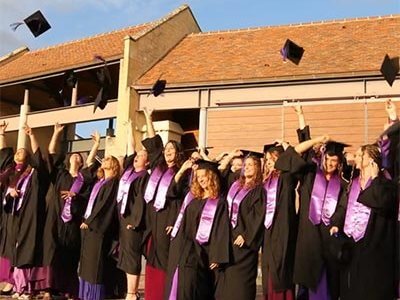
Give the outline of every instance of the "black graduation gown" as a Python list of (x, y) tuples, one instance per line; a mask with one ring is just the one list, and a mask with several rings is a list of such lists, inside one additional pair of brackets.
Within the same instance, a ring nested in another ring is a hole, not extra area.
[[(129, 274), (140, 275), (141, 269), (142, 241), (145, 228), (145, 210), (146, 206), (144, 200), (144, 192), (149, 176), (146, 172), (145, 175), (135, 180), (130, 186), (127, 203), (124, 215), (120, 215), (119, 248), (119, 254), (117, 267)], [(135, 155), (130, 155), (125, 161), (125, 171), (128, 166), (132, 166)], [(135, 228), (129, 230), (126, 228), (128, 224), (133, 226)], [(119, 204), (118, 209), (119, 213), (121, 208)]]
[[(177, 216), (178, 215), (181, 202), (175, 201), (167, 196), (164, 208), (158, 211), (156, 211), (153, 205), (157, 193), (157, 189), (154, 194), (154, 198), (146, 206), (146, 230), (143, 238), (145, 250), (145, 255), (147, 259), (147, 263), (153, 267), (158, 269), (167, 270), (170, 241), (170, 236), (166, 234), (166, 227), (173, 226)], [(159, 134), (154, 137), (143, 140), (142, 143), (148, 152), (150, 163), (150, 167), (152, 171), (158, 166), (164, 167), (166, 171), (166, 163), (163, 154), (163, 144)], [(172, 185), (171, 183), (169, 189), (170, 189)]]
[[(221, 278), (218, 282), (218, 299), (239, 299), (243, 300), (250, 299), (254, 299), (256, 295), (256, 284), (258, 257), (258, 251), (262, 242), (263, 225), (265, 214), (265, 208), (263, 196), (263, 189), (262, 185), (258, 185), (248, 192), (240, 204), (238, 213), (237, 226), (233, 229), (231, 224), (229, 234), (230, 262), (223, 270)], [(233, 244), (235, 240), (239, 235), (243, 236), (245, 243), (241, 248)]]
[(71, 209), (72, 220), (66, 223), (62, 220), (61, 215), (65, 202), (61, 197), (60, 191), (69, 191), (74, 181), (74, 178), (65, 167), (64, 163), (65, 155), (59, 154), (53, 154), (49, 156), (50, 176), (52, 184), (52, 188), (48, 195), (48, 201), (46, 221), (44, 232), (44, 254), (43, 265), (52, 265), (55, 255), (60, 255), (63, 260), (71, 258), (74, 262), (79, 260), (81, 238), (80, 231), (80, 227), (87, 204), (91, 188), (95, 180), (96, 172), (99, 164), (93, 164), (91, 167), (80, 170), (85, 182), (76, 197), (72, 200)]
[[(41, 266), (43, 257), (43, 232), (45, 220), (46, 201), (45, 198), (50, 183), (47, 165), (43, 159), (39, 148), (31, 157), (30, 165), (34, 168), (30, 182), (26, 188), (24, 200), (20, 209), (11, 213), (12, 225), (12, 232), (11, 236), (7, 236), (12, 247), (12, 256), (11, 260), (12, 266), (21, 268)], [(6, 198), (7, 205), (14, 205), (18, 199), (14, 199), (9, 194)]]
[(396, 299), (397, 286), (397, 282), (395, 274), (396, 266), (396, 250), (397, 238), (396, 234), (397, 212), (396, 185), (390, 181), (380, 176), (373, 180), (368, 188), (361, 192), (357, 201), (370, 208), (371, 212), (365, 234), (363, 238), (357, 242), (353, 241), (352, 256), (351, 262), (344, 272), (346, 276), (342, 276), (342, 292), (341, 299), (346, 300), (362, 299), (365, 300), (385, 300)]
[(264, 226), (264, 235), (262, 257), (263, 291), (266, 296), (268, 293), (268, 284), (269, 276), (271, 276), (274, 291), (279, 292), (294, 288), (293, 277), (294, 259), (298, 226), (298, 218), (296, 214), (295, 200), (296, 196), (295, 191), (298, 181), (297, 173), (305, 166), (305, 162), (295, 151), (293, 147), (289, 147), (279, 158), (276, 162), (275, 167), (280, 173), (278, 181), (275, 212), (271, 226), (268, 230)]
[(304, 169), (303, 177), (301, 178), (300, 193), (299, 222), (299, 228), (297, 237), (294, 270), (294, 282), (305, 286), (314, 290), (317, 286), (323, 270), (326, 265), (326, 260), (331, 258), (324, 255), (330, 253), (329, 236), (329, 230), (331, 226), (335, 226), (342, 227), (343, 222), (345, 215), (347, 184), (348, 183), (341, 179), (341, 189), (339, 193), (338, 202), (335, 212), (331, 218), (331, 225), (327, 227), (322, 222), (318, 225), (314, 225), (309, 219), (309, 209), (312, 192), (317, 169), (317, 165), (311, 160), (315, 154), (313, 150), (310, 150), (308, 155), (306, 155), (307, 164)]
[(185, 211), (183, 221), (175, 239), (180, 246), (175, 255), (170, 256), (165, 299), (167, 300), (171, 289), (174, 272), (178, 267), (178, 278), (177, 299), (182, 300), (204, 300), (221, 299), (218, 295), (214, 296), (216, 288), (216, 283), (219, 271), (212, 271), (209, 267), (211, 263), (217, 263), (221, 266), (229, 262), (229, 228), (226, 204), (223, 198), (220, 198), (214, 218), (210, 238), (208, 243), (201, 245), (196, 241), (196, 236), (202, 212), (207, 200), (195, 198), (188, 206)]
[(15, 164), (13, 161), (13, 148), (7, 147), (0, 150), (0, 192), (1, 199), (0, 212), (0, 256), (5, 258), (11, 259), (12, 253), (12, 246), (10, 245), (11, 239), (10, 237), (12, 233), (12, 220), (10, 215), (10, 211), (3, 204), (4, 196), (7, 190), (8, 184), (8, 180), (11, 175), (14, 171)]
[(113, 239), (117, 238), (118, 234), (118, 218), (116, 208), (116, 197), (119, 183), (118, 178), (112, 178), (102, 186), (95, 200), (91, 214), (84, 222), (89, 228), (81, 231), (82, 240), (79, 270), (79, 277), (92, 284), (103, 284), (104, 268), (109, 256), (112, 246)]

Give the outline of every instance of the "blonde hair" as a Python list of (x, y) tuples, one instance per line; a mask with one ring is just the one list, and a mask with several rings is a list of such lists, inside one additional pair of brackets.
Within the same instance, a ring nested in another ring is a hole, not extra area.
[[(108, 156), (110, 157), (106, 157), (106, 159), (110, 159), (111, 160), (110, 164), (111, 164), (110, 168), (112, 172), (111, 178), (118, 177), (120, 174), (120, 164), (118, 160), (118, 159), (113, 156)], [(97, 172), (97, 175), (98, 179), (101, 179), (105, 177), (105, 173), (103, 168), (101, 167), (100, 167)]]
[[(217, 198), (219, 195), (220, 191), (220, 187), (218, 175), (214, 172), (208, 169), (205, 169), (205, 174), (207, 177), (209, 181), (209, 185), (210, 197), (213, 198)], [(204, 198), (204, 190), (200, 185), (197, 179), (196, 171), (195, 171), (192, 179), (191, 186), (191, 192), (194, 196), (196, 198)]]

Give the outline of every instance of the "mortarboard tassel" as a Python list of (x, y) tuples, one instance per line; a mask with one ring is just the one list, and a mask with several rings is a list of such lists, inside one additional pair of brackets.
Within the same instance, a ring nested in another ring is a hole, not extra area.
[(20, 26), (24, 24), (23, 22), (16, 22), (14, 23), (13, 23), (9, 25), (13, 31), (17, 31), (15, 30)]

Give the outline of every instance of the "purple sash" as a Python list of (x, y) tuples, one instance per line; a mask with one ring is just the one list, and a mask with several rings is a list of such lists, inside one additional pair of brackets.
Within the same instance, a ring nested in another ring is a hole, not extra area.
[(229, 190), (227, 197), (228, 209), (229, 214), (232, 227), (235, 228), (237, 225), (237, 219), (240, 205), (243, 200), (246, 196), (250, 190), (240, 186), (239, 180), (238, 180), (234, 182)]
[(309, 218), (311, 222), (315, 225), (321, 224), (321, 219), (323, 223), (328, 226), (330, 223), (330, 219), (334, 213), (336, 208), (341, 187), (340, 182), (339, 176), (336, 174), (331, 177), (329, 181), (326, 180), (324, 175), (322, 171), (318, 169), (316, 175), (311, 196), (309, 211)]
[(186, 208), (194, 198), (193, 194), (189, 191), (186, 195), (183, 202), (178, 216), (174, 225), (173, 229), (171, 233), (171, 239), (175, 238), (176, 235), (181, 225), (183, 218), (184, 213), (186, 209)]
[[(364, 237), (365, 233), (368, 223), (371, 211), (371, 209), (359, 202), (357, 200), (361, 191), (360, 183), (358, 178), (353, 180), (350, 192), (348, 198), (348, 204), (346, 214), (344, 227), (344, 231), (346, 235), (352, 238), (357, 242)], [(364, 188), (367, 189), (370, 185), (372, 180), (369, 180)]]
[(121, 178), (119, 184), (117, 197), (117, 201), (118, 205), (122, 200), (120, 211), (120, 213), (122, 216), (125, 212), (128, 196), (129, 190), (132, 183), (134, 181), (138, 178), (143, 177), (147, 170), (143, 170), (138, 172), (133, 171), (133, 167), (129, 167), (124, 173)]
[(160, 181), (157, 192), (153, 207), (154, 206), (156, 210), (157, 212), (165, 207), (166, 197), (167, 192), (170, 185), (174, 177), (175, 173), (174, 169), (172, 168), (168, 168), (166, 172), (163, 175)]
[(150, 177), (147, 184), (144, 196), (145, 202), (148, 203), (153, 200), (154, 195), (158, 184), (163, 174), (163, 173), (159, 167), (156, 167), (151, 173)]
[[(68, 197), (65, 201), (65, 202), (61, 215), (61, 219), (62, 219), (64, 223), (66, 223), (72, 220), (71, 207), (72, 202), (72, 198)], [(78, 176), (75, 178), (73, 183), (70, 189), (70, 192), (72, 192), (76, 194), (79, 193), (79, 192), (82, 187), (84, 183), (84, 179), (83, 175), (79, 172), (78, 171)]]
[[(16, 189), (22, 183), (21, 187), (19, 190), (19, 194), (18, 201), (16, 207), (16, 211), (20, 211), (19, 210), (22, 206), (25, 196), (25, 194), (27, 186), (31, 180), (32, 175), (34, 171), (34, 168), (32, 168), (30, 172), (30, 173), (25, 176), (21, 176), (18, 180), (16, 185)], [(6, 196), (10, 193), (11, 189), (12, 188), (8, 188), (6, 193), (5, 196)], [(4, 205), (5, 203), (5, 199), (4, 197), (3, 204)]]
[(276, 207), (276, 199), (277, 195), (278, 181), (279, 177), (274, 176), (270, 176), (264, 184), (264, 189), (266, 196), (266, 213), (264, 223), (265, 228), (268, 229), (271, 227)]
[(108, 179), (101, 179), (97, 181), (92, 190), (90, 196), (86, 210), (84, 216), (85, 219), (89, 218), (90, 214), (91, 215), (95, 200), (102, 186), (106, 183), (107, 183)]
[(217, 209), (217, 205), (219, 200), (219, 198), (209, 198), (204, 206), (200, 219), (199, 226), (195, 238), (198, 243), (202, 245), (208, 242), (210, 237), (211, 232), (215, 214)]

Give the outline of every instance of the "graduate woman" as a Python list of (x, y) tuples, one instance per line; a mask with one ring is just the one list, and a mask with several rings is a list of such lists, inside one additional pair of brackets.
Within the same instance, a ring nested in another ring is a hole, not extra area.
[(147, 171), (148, 163), (148, 155), (146, 150), (141, 150), (135, 153), (135, 145), (131, 122), (128, 122), (128, 156), (124, 162), (124, 170), (119, 183), (117, 198), (119, 217), (120, 215), (119, 246), (119, 254), (117, 267), (126, 273), (127, 283), (127, 291), (126, 300), (134, 300), (139, 299), (138, 287), (141, 269), (142, 247), (142, 242), (145, 225), (145, 210), (144, 193), (149, 175)]
[(205, 300), (222, 299), (219, 295), (215, 296), (218, 268), (227, 263), (229, 259), (229, 229), (226, 203), (220, 193), (220, 186), (218, 164), (198, 159), (193, 166), (194, 171), (189, 196), (185, 196), (185, 209), (181, 210), (171, 235), (180, 247), (179, 254), (172, 257), (169, 266), (169, 273), (165, 299), (172, 300)]
[[(352, 239), (352, 258), (343, 275), (341, 299), (352, 299), (383, 300), (396, 299), (397, 289), (397, 280), (396, 271), (398, 236), (396, 232), (398, 206), (397, 187), (391, 180), (387, 179), (381, 171), (382, 161), (378, 146), (369, 144), (358, 149), (355, 160), (356, 168), (361, 171), (359, 176), (353, 179), (349, 188), (347, 210), (343, 229), (345, 234)], [(339, 229), (335, 227), (331, 229), (332, 235)]]
[[(81, 240), (80, 227), (86, 207), (92, 185), (94, 182), (97, 169), (95, 164), (88, 168), (83, 168), (84, 162), (82, 156), (78, 153), (73, 153), (69, 155), (68, 166), (64, 165), (65, 155), (56, 149), (60, 136), (65, 126), (55, 123), (52, 137), (48, 147), (49, 154), (50, 176), (53, 185), (49, 197), (46, 220), (44, 235), (44, 266), (51, 266), (52, 278), (50, 289), (53, 294), (59, 292), (69, 297), (77, 297), (78, 293), (79, 283), (77, 271), (79, 261)], [(95, 143), (92, 147), (99, 147)]]
[(7, 227), (6, 246), (11, 247), (11, 253), (12, 257), (11, 261), (14, 268), (15, 293), (13, 297), (20, 297), (28, 299), (32, 296), (34, 289), (43, 289), (48, 288), (48, 274), (44, 268), (41, 269), (43, 248), (43, 233), (46, 203), (45, 198), (49, 184), (49, 176), (47, 166), (43, 158), (35, 136), (31, 128), (26, 124), (24, 128), (26, 134), (29, 138), (33, 154), (29, 160), (29, 155), (26, 149), (22, 148), (17, 150), (14, 156), (15, 168), (11, 169), (11, 173), (7, 176), (6, 191), (3, 203), (4, 207), (9, 213), (10, 223), (7, 222)]
[(296, 196), (295, 191), (298, 180), (297, 175), (305, 165), (304, 161), (296, 151), (286, 143), (276, 143), (263, 146), (266, 154), (264, 187), (264, 191), (266, 206), (266, 212), (264, 222), (264, 234), (262, 258), (263, 289), (266, 300), (286, 300), (295, 299), (293, 278), (294, 260), (296, 242), (298, 225), (298, 220), (295, 203)]
[(230, 261), (224, 270), (222, 278), (218, 283), (218, 299), (254, 299), (256, 295), (256, 284), (258, 257), (258, 251), (261, 245), (265, 210), (263, 195), (261, 163), (260, 157), (263, 154), (259, 154), (244, 152), (245, 157), (241, 177), (231, 185), (226, 198), (228, 210), (230, 227)]
[(146, 248), (145, 253), (147, 260), (145, 276), (145, 294), (147, 300), (163, 300), (170, 241), (170, 236), (169, 234), (178, 214), (181, 202), (173, 201), (167, 197), (168, 190), (172, 184), (176, 173), (179, 169), (183, 160), (183, 154), (180, 143), (173, 141), (168, 141), (164, 147), (160, 136), (155, 134), (152, 118), (152, 110), (144, 108), (144, 111), (146, 120), (148, 137), (141, 142), (147, 151), (150, 163), (151, 173), (145, 190), (144, 197), (146, 204), (146, 230), (144, 238)]
[[(110, 258), (109, 255), (113, 238), (118, 235), (118, 223), (116, 207), (117, 203), (116, 200), (118, 188), (120, 168), (118, 160), (112, 156), (106, 156), (102, 161), (97, 173), (98, 180), (94, 185), (91, 191), (85, 212), (83, 221), (80, 226), (82, 238), (81, 251), (79, 267), (79, 298), (82, 300), (95, 300), (104, 299), (105, 295), (105, 286), (104, 277), (107, 271), (106, 267)], [(87, 159), (89, 168), (94, 163), (94, 159), (96, 151), (92, 151)], [(100, 136), (97, 132), (92, 137), (97, 148), (100, 141)]]

